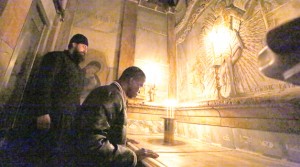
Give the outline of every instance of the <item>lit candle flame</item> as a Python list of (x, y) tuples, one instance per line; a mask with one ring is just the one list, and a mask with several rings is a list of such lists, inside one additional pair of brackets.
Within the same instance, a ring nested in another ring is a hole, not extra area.
[(169, 99), (165, 101), (165, 103), (167, 110), (167, 118), (174, 118), (175, 114), (175, 108), (177, 104), (177, 100), (173, 99)]

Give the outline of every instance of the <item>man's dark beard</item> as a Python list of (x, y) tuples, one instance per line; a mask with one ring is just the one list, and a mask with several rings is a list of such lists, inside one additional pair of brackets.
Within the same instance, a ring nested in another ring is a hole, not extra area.
[(73, 59), (74, 57), (75, 62), (79, 64), (80, 62), (84, 61), (85, 57), (85, 53), (80, 52), (76, 50), (75, 49), (72, 55)]

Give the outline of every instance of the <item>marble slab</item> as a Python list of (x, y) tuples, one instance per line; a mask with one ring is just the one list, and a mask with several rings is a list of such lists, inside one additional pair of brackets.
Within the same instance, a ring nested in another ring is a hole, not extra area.
[(160, 156), (159, 158), (155, 159), (160, 166), (177, 167), (241, 167), (239, 166), (248, 167), (264, 167), (268, 166), (277, 167), (295, 167), (300, 166), (300, 164), (274, 158), (266, 157), (237, 150), (220, 147), (186, 138), (179, 137), (175, 137), (175, 145), (165, 145), (163, 142), (163, 135), (135, 135), (129, 134), (128, 137), (136, 140), (141, 143), (135, 145), (136, 148), (144, 148), (151, 149), (159, 154)]

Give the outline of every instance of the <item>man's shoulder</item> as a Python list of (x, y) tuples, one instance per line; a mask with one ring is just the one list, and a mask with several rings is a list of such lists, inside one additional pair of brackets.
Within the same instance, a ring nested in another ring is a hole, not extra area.
[(67, 55), (65, 51), (51, 51), (53, 52), (49, 52), (44, 55), (43, 59), (45, 59), (49, 61), (54, 60), (54, 61), (56, 60), (60, 60), (65, 59), (63, 58), (67, 56), (65, 55)]
[(116, 90), (113, 85), (102, 85), (104, 86), (100, 86), (94, 89), (93, 92), (94, 92), (101, 93), (99, 92), (106, 94), (104, 93), (109, 94), (111, 92), (115, 92)]
[(47, 55), (64, 55), (66, 51), (51, 51), (46, 54)]
[(66, 52), (67, 51), (52, 51), (47, 53), (46, 52), (45, 57), (53, 57), (54, 58), (59, 57), (63, 57), (67, 55)]
[(106, 85), (98, 87), (93, 90), (92, 91), (90, 96), (94, 97), (95, 98), (107, 99), (107, 100), (115, 98), (118, 94), (118, 89), (113, 85)]
[(99, 104), (110, 103), (114, 101), (111, 99), (114, 99), (116, 92), (115, 94), (115, 90), (112, 85), (106, 85), (98, 87), (93, 90), (92, 91), (87, 97), (85, 101), (84, 101), (82, 105), (83, 107), (93, 105), (97, 105)]

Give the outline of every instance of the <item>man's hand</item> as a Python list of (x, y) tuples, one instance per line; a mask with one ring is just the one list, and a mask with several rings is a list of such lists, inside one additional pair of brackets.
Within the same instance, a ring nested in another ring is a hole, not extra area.
[(159, 155), (151, 150), (146, 149), (142, 148), (143, 149), (140, 149), (136, 151), (135, 152), (139, 161), (144, 159), (145, 158), (149, 157), (152, 158), (158, 158), (159, 156)]
[(49, 114), (45, 114), (47, 115), (44, 115), (37, 117), (37, 128), (41, 130), (50, 129), (51, 119)]

